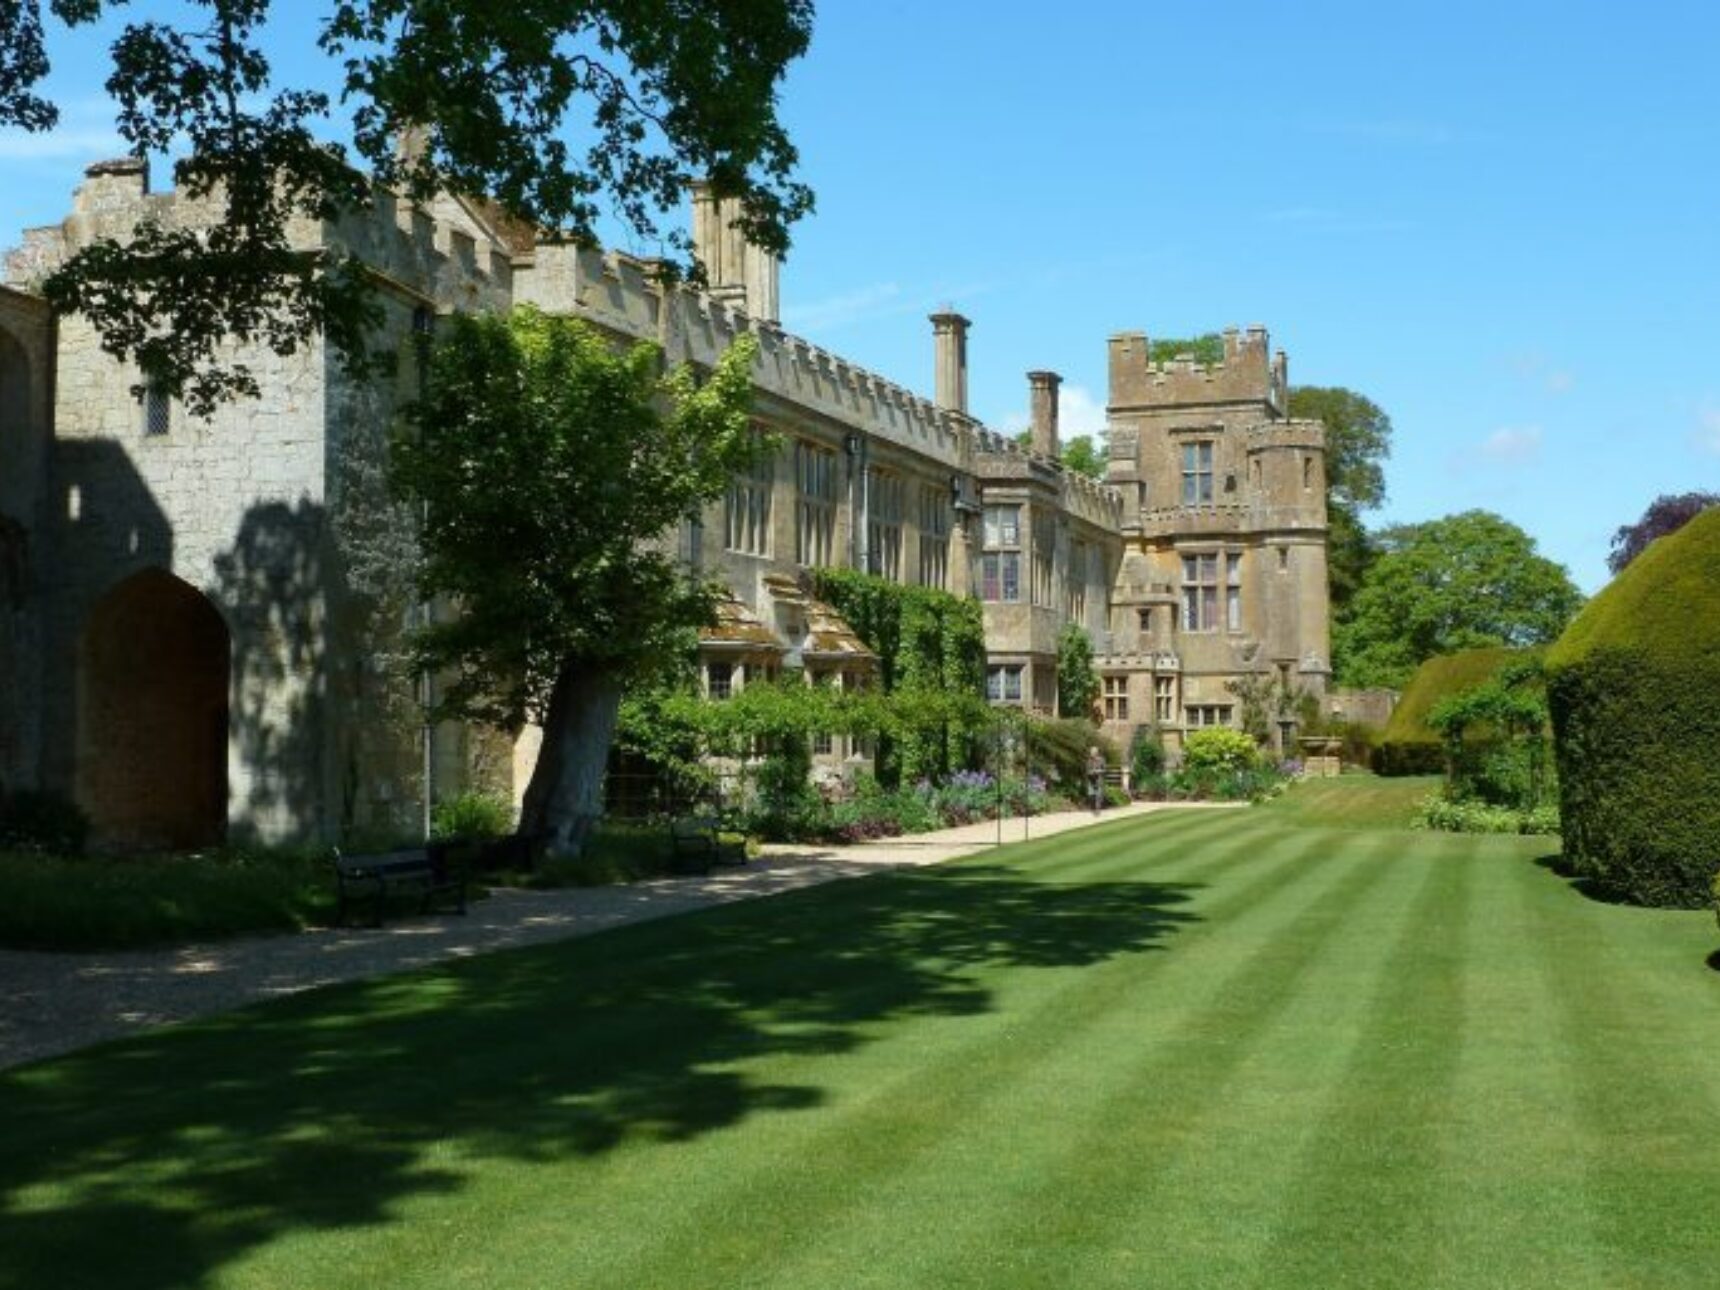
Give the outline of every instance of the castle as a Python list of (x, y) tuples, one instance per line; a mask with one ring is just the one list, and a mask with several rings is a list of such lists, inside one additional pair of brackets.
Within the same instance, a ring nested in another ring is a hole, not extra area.
[[(967, 320), (950, 309), (932, 316), (936, 391), (929, 401), (780, 329), (777, 263), (739, 238), (726, 205), (695, 189), (694, 237), (707, 288), (665, 287), (640, 260), (539, 240), (484, 205), (447, 196), (419, 205), (383, 196), (372, 210), (295, 228), (296, 245), (353, 254), (370, 268), (401, 363), (392, 380), (354, 379), (319, 340), (286, 359), (261, 348), (236, 352), (257, 373), (264, 394), (198, 421), (103, 352), (83, 318), (55, 316), (29, 286), (91, 238), (124, 235), (143, 214), (185, 228), (219, 217), (210, 206), (151, 190), (144, 162), (92, 165), (63, 224), (27, 232), (0, 285), (0, 788), (44, 787), (76, 798), (109, 844), (193, 846), (231, 835), (272, 840), (338, 836), (360, 825), (410, 820), (426, 798), (481, 780), (519, 791), (535, 750), (474, 729), (422, 730), (386, 659), (416, 611), (408, 582), (411, 522), (379, 483), (389, 428), (418, 379), (412, 338), (447, 313), (524, 304), (583, 318), (619, 339), (653, 338), (674, 362), (710, 363), (740, 333), (757, 336), (756, 416), (782, 447), (677, 537), (684, 556), (733, 591), (701, 643), (701, 683), (716, 697), (789, 666), (857, 685), (876, 661), (839, 616), (810, 596), (805, 570), (837, 564), (981, 599), (992, 701), (1054, 711), (1058, 633), (1078, 622), (1094, 640), (1105, 731), (1120, 740), (1151, 724), (1174, 746), (1187, 729), (1239, 719), (1229, 682), (1254, 674), (1322, 693), (1328, 672), (1323, 429), (1286, 417), (1287, 367), (1261, 328), (1225, 332), (1223, 362), (1152, 361), (1146, 335), (1110, 339), (1109, 462), (1103, 483), (1060, 466), (1057, 374), (1030, 372), (1031, 446), (981, 425), (967, 409)], [(836, 739), (815, 750), (828, 763), (854, 753)]]

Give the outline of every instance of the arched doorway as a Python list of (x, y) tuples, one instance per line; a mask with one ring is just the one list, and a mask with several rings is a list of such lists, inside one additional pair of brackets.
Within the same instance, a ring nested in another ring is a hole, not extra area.
[(22, 597), (24, 582), (24, 562), (29, 511), (35, 488), (36, 452), (32, 440), (32, 388), (30, 367), (24, 347), (4, 327), (0, 325), (0, 607), (15, 607)]
[(182, 849), (215, 843), (224, 838), (227, 814), (227, 764), (230, 637), (224, 620), (203, 594), (165, 571), (150, 569), (134, 574), (110, 590), (91, 611), (80, 644), (77, 797), (90, 816), (98, 845), (127, 849)]

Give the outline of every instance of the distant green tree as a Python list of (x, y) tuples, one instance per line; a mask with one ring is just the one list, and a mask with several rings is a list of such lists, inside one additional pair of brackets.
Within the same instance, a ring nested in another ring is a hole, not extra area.
[[(1103, 434), (1096, 437), (1088, 435), (1077, 436), (1062, 443), (1060, 448), (1059, 461), (1067, 469), (1095, 479), (1103, 479), (1106, 472), (1107, 453)], [(1023, 429), (1014, 436), (1015, 442), (1026, 449), (1032, 446), (1032, 429)]]
[(1086, 631), (1076, 623), (1065, 623), (1058, 640), (1058, 710), (1065, 717), (1089, 719), (1100, 695), (1101, 683), (1093, 663), (1092, 643)]
[(1068, 469), (1095, 479), (1104, 479), (1106, 471), (1106, 453), (1102, 435), (1096, 440), (1094, 436), (1082, 435), (1070, 439), (1062, 445), (1061, 456), (1062, 464)]
[(1328, 578), (1334, 617), (1343, 619), (1377, 552), (1361, 517), (1364, 512), (1379, 508), (1386, 496), (1383, 463), (1390, 453), (1392, 426), (1389, 416), (1367, 398), (1343, 387), (1292, 387), (1288, 400), (1291, 417), (1319, 420), (1325, 425), (1328, 523)]
[(1401, 687), (1419, 663), (1435, 655), (1484, 646), (1532, 646), (1554, 641), (1584, 602), (1565, 569), (1537, 553), (1534, 540), (1521, 529), (1489, 511), (1472, 511), (1427, 522), (1388, 528), (1377, 535), (1382, 554), (1366, 573), (1345, 617), (1334, 629), (1334, 667), (1344, 685)]
[(1702, 512), (1720, 505), (1720, 494), (1700, 490), (1685, 493), (1661, 495), (1654, 500), (1636, 523), (1619, 527), (1612, 538), (1608, 562), (1609, 570), (1616, 576), (1652, 542), (1677, 531)]

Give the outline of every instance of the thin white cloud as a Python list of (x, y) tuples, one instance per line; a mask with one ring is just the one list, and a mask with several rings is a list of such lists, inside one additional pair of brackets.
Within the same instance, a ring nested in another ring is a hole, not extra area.
[(1691, 446), (1700, 454), (1720, 457), (1720, 405), (1712, 401), (1705, 401), (1697, 412), (1697, 425), (1690, 438)]
[(1545, 355), (1537, 352), (1527, 352), (1513, 356), (1509, 361), (1512, 370), (1515, 375), (1549, 395), (1560, 396), (1570, 392), (1576, 386), (1577, 378), (1575, 372), (1568, 368), (1559, 366)]
[(901, 286), (893, 281), (870, 285), (832, 297), (799, 305), (786, 305), (782, 311), (784, 325), (792, 330), (831, 330), (856, 321), (889, 312), (890, 307), (897, 304), (902, 294)]
[(1479, 454), (1486, 461), (1501, 465), (1529, 465), (1539, 458), (1544, 434), (1539, 425), (1500, 427), (1480, 445)]

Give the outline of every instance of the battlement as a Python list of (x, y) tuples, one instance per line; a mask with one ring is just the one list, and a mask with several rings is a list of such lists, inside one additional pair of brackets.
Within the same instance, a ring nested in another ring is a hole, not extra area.
[(1020, 443), (1013, 437), (999, 433), (976, 423), (974, 428), (975, 470), (982, 478), (994, 481), (1012, 479), (1037, 480), (1057, 489), (1064, 508), (1071, 514), (1099, 526), (1114, 529), (1121, 524), (1124, 505), (1122, 493), (1109, 484), (1073, 470)]
[(1152, 359), (1152, 343), (1146, 332), (1120, 332), (1109, 339), (1109, 401), (1112, 412), (1146, 411), (1225, 404), (1261, 404), (1282, 417), (1287, 407), (1287, 360), (1282, 351), (1272, 354), (1267, 329), (1259, 324), (1242, 329), (1231, 327), (1222, 332), (1223, 359), (1215, 364), (1200, 363), (1191, 353), (1157, 361)]
[(705, 292), (664, 284), (650, 263), (620, 253), (570, 246), (539, 246), (528, 264), (516, 264), (515, 297), (550, 312), (575, 314), (616, 335), (661, 342), (671, 360), (712, 365), (740, 334), (754, 335), (760, 348), (753, 379), (764, 404), (781, 403), (783, 412), (804, 417), (808, 413), (937, 460), (954, 470), (971, 471), (976, 447), (983, 443), (986, 451), (1010, 451), (993, 447), (1003, 439), (960, 412), (939, 407), (924, 397)]
[[(385, 285), (427, 304), (454, 302), (463, 310), (505, 306), (512, 283), (512, 255), (474, 210), (460, 199), (443, 196), (425, 205), (404, 201), (391, 191), (378, 188), (370, 208), (348, 212), (329, 222), (298, 216), (289, 223), (288, 240), (301, 251), (346, 251), (368, 264)], [(211, 228), (226, 218), (219, 194), (193, 198), (174, 190), (151, 192), (149, 166), (142, 159), (125, 158), (89, 165), (85, 182), (75, 191), (71, 213), (61, 224), (25, 230), (22, 244), (6, 254), (5, 281), (20, 285), (38, 282), (83, 247), (106, 238), (125, 241), (142, 219), (154, 220), (171, 229)]]
[(1245, 451), (1251, 454), (1271, 450), (1325, 451), (1326, 437), (1324, 424), (1316, 420), (1298, 420), (1265, 423), (1246, 429), (1243, 438)]

